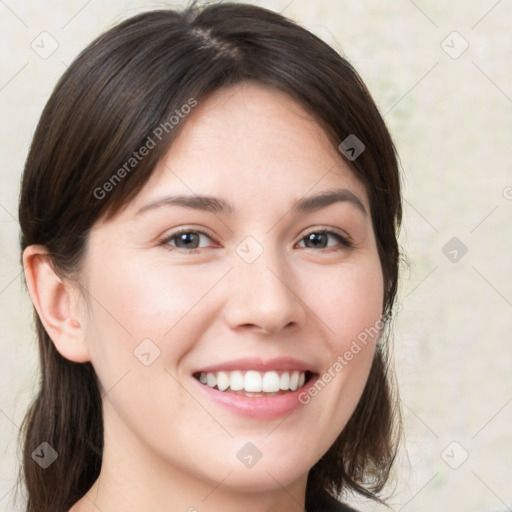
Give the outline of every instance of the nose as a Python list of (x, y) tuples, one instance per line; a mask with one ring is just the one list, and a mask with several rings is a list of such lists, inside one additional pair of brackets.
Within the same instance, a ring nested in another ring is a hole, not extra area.
[(229, 296), (225, 308), (225, 320), (232, 329), (250, 329), (268, 334), (276, 333), (284, 329), (290, 329), (303, 324), (305, 316), (305, 304), (300, 300), (297, 280), (293, 278), (291, 269), (281, 260), (277, 257), (271, 257), (270, 250), (266, 251), (250, 264), (235, 254), (235, 261), (233, 270), (229, 274), (229, 282), (226, 283)]

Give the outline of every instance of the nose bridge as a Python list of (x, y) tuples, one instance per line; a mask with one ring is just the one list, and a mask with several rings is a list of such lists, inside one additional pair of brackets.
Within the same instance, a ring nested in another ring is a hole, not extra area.
[(285, 327), (291, 323), (301, 323), (303, 311), (301, 303), (294, 288), (292, 270), (286, 260), (285, 255), (281, 253), (267, 241), (265, 246), (252, 237), (248, 237), (235, 248), (233, 267), (226, 316), (227, 321), (233, 328), (242, 325), (249, 325), (256, 326), (268, 332), (275, 332)]

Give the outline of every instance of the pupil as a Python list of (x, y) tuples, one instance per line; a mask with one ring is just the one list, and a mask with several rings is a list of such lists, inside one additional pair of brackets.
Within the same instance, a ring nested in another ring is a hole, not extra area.
[(191, 244), (189, 243), (193, 237), (196, 236), (195, 234), (191, 233), (182, 233), (179, 238), (180, 242), (184, 242), (185, 247), (190, 247)]
[(315, 233), (311, 233), (308, 238), (312, 243), (313, 241), (313, 245), (316, 246), (321, 245), (322, 243), (320, 239), (320, 238), (326, 236), (322, 233), (317, 234)]

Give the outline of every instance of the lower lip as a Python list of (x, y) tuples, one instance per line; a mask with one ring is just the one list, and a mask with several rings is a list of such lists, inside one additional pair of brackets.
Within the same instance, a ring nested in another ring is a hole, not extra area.
[(254, 419), (268, 420), (280, 418), (289, 414), (303, 405), (299, 400), (299, 395), (311, 386), (317, 378), (314, 375), (301, 389), (281, 395), (265, 397), (248, 397), (233, 393), (220, 391), (203, 384), (192, 376), (202, 392), (215, 402), (240, 415)]

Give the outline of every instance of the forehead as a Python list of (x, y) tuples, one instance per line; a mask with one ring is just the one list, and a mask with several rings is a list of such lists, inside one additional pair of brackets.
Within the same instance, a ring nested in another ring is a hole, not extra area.
[(186, 118), (170, 148), (158, 165), (149, 181), (130, 206), (131, 210), (139, 208), (157, 193), (206, 194), (230, 198), (230, 203), (243, 207), (256, 197), (261, 201), (285, 200), (289, 196), (295, 200), (307, 194), (335, 188), (349, 189), (358, 195), (368, 211), (369, 207), (364, 186), (341, 156), (317, 121), (297, 102), (283, 91), (255, 82), (245, 82), (220, 89), (199, 100), (198, 104)]

